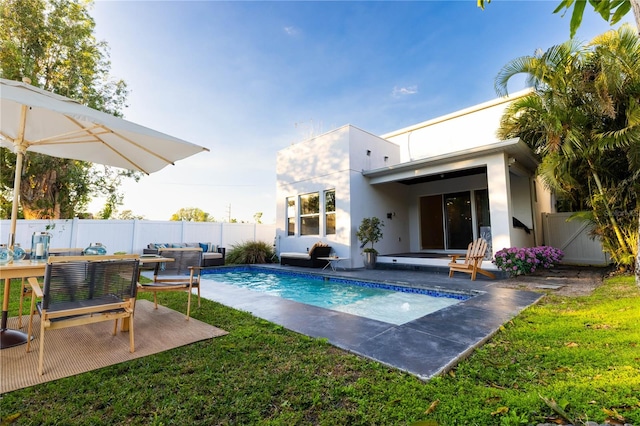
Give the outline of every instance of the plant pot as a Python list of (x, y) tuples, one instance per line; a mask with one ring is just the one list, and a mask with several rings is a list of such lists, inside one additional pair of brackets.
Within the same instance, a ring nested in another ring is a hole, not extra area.
[(365, 269), (374, 269), (376, 264), (377, 258), (377, 253), (369, 252), (365, 252), (363, 253), (364, 259), (364, 265)]

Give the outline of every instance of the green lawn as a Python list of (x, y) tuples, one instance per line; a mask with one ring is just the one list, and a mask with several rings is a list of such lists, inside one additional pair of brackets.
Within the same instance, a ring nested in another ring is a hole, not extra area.
[[(314, 425), (506, 425), (533, 424), (560, 417), (561, 412), (577, 424), (589, 420), (603, 423), (608, 416), (618, 416), (628, 423), (640, 425), (640, 292), (630, 276), (610, 278), (590, 297), (567, 298), (550, 295), (512, 320), (492, 339), (446, 375), (424, 383), (412, 376), (342, 351), (321, 340), (308, 338), (247, 314), (204, 300), (201, 308), (194, 308), (193, 317), (229, 331), (229, 335), (84, 374), (5, 394), (0, 401), (3, 424), (43, 424), (222, 425)], [(162, 304), (183, 311), (186, 295), (163, 294)], [(16, 301), (18, 285), (12, 285), (12, 301)], [(16, 315), (16, 302), (12, 304), (10, 315)]]

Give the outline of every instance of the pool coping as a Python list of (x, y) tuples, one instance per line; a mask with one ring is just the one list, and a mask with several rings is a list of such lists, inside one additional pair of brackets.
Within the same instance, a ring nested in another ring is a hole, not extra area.
[(334, 346), (411, 374), (422, 380), (428, 380), (450, 369), (493, 336), (503, 325), (528, 307), (536, 303), (544, 296), (540, 293), (495, 287), (498, 280), (453, 278), (437, 272), (385, 270), (310, 271), (306, 268), (288, 267), (277, 265), (259, 265), (260, 269), (286, 271), (337, 278), (352, 279), (419, 288), (437, 288), (448, 293), (456, 291), (477, 293), (473, 297), (401, 325), (396, 325), (309, 305), (230, 285), (216, 283), (214, 288), (204, 282), (200, 289), (202, 297), (216, 301), (230, 307), (247, 312), (296, 332), (312, 337), (325, 339)]

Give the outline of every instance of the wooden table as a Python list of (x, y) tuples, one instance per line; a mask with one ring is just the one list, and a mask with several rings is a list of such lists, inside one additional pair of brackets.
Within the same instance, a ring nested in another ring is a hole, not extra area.
[[(23, 344), (27, 342), (27, 334), (21, 331), (10, 329), (7, 327), (11, 279), (34, 277), (44, 277), (47, 262), (41, 262), (33, 263), (28, 259), (19, 261), (0, 266), (0, 279), (5, 279), (4, 293), (2, 307), (2, 315), (0, 325), (0, 349), (4, 349)], [(161, 262), (171, 262), (175, 260), (171, 258), (140, 256), (140, 264), (149, 264)]]

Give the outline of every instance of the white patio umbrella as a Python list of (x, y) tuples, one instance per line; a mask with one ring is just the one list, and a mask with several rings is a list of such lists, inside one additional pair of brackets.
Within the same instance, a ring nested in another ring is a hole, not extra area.
[[(70, 99), (22, 82), (0, 79), (0, 145), (13, 151), (17, 156), (9, 244), (10, 248), (14, 245), (22, 166), (24, 153), (30, 151), (57, 157), (79, 160), (143, 172), (149, 174), (177, 161), (208, 149), (88, 107)], [(5, 283), (2, 318), (2, 338), (5, 338), (9, 283)]]

